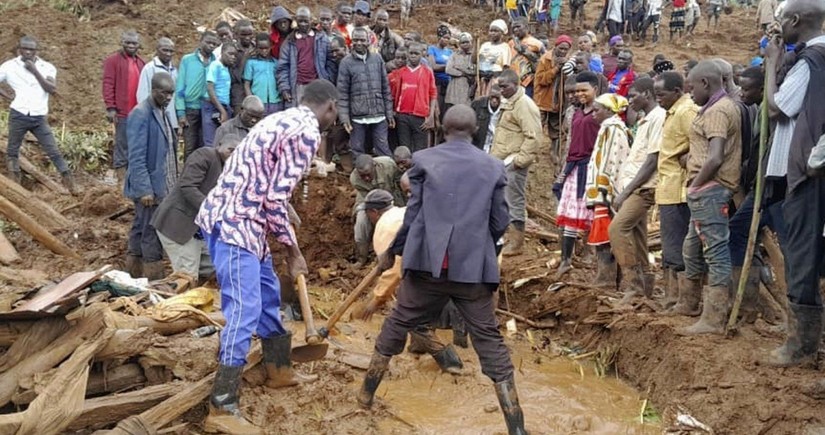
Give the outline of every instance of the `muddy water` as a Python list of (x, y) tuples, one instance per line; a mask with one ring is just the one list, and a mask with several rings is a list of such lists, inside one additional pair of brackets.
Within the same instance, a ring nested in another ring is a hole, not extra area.
[[(517, 370), (516, 382), (528, 429), (533, 434), (565, 434), (580, 433), (603, 434), (661, 434), (661, 427), (638, 422), (642, 402), (636, 391), (613, 377), (598, 377), (588, 363), (581, 365), (569, 359), (536, 354), (522, 338), (506, 338)], [(461, 434), (492, 434), (507, 433), (491, 381), (481, 373), (475, 352), (471, 349), (457, 349), (465, 366), (466, 375), (458, 377), (442, 373), (430, 356), (417, 356), (406, 352), (392, 359), (389, 373), (377, 391), (377, 401), (395, 417), (379, 422), (380, 433)], [(356, 353), (364, 359), (368, 358), (383, 319), (377, 317), (368, 323), (356, 321), (340, 324), (341, 332), (332, 339), (331, 353), (340, 355), (343, 349), (349, 354)], [(438, 331), (443, 342), (451, 342), (451, 331)], [(364, 372), (360, 372), (351, 386), (354, 393), (358, 388)]]

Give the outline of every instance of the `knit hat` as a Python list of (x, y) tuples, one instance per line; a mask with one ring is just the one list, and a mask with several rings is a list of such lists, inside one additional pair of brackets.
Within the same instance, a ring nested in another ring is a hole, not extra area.
[(393, 205), (393, 199), (392, 194), (385, 190), (381, 189), (373, 189), (365, 196), (364, 207), (367, 210), (382, 210)]
[(613, 112), (617, 114), (623, 112), (628, 105), (627, 99), (617, 94), (611, 93), (605, 93), (596, 98), (595, 102), (605, 107)]
[(561, 35), (556, 38), (554, 46), (558, 46), (563, 43), (567, 43), (572, 47), (573, 43), (572, 39), (570, 36), (566, 35)]
[(280, 6), (275, 6), (272, 10), (270, 19), (270, 23), (274, 25), (278, 20), (285, 19), (291, 19), (292, 18), (290, 14), (284, 7)]
[(507, 25), (504, 20), (500, 19), (495, 19), (497, 20), (492, 21), (489, 27), (499, 29), (503, 34), (507, 34), (508, 33), (508, 29)]
[(619, 41), (623, 42), (623, 39), (621, 35), (616, 35), (609, 39), (609, 46), (615, 46)]

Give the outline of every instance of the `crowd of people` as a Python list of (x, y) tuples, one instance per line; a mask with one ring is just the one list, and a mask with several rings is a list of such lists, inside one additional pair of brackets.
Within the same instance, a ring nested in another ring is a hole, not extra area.
[[(556, 211), (561, 257), (556, 278), (569, 274), (579, 238), (594, 248), (597, 272), (591, 287), (620, 289), (623, 305), (655, 294), (648, 249), (648, 214), (657, 207), (662, 241), (663, 313), (699, 318), (679, 334), (723, 333), (742, 272), (753, 209), (762, 210), (760, 223), (776, 232), (785, 260), (790, 315), (786, 342), (763, 359), (766, 364), (785, 367), (814, 361), (824, 326), (819, 281), (825, 255), (824, 112), (812, 97), (825, 69), (824, 5), (818, 0), (789, 0), (781, 6), (762, 0), (757, 20), (765, 32), (764, 61), (745, 68), (719, 58), (688, 62), (680, 72), (664, 55), (657, 55), (651, 72), (638, 70), (624, 35), (642, 37), (652, 24), (656, 41), (661, 2), (608, 0), (599, 24), (606, 22), (605, 54), (596, 32), (556, 36), (552, 42), (532, 34), (526, 10), (490, 23), (486, 41), (474, 50), (473, 36), (440, 23), (429, 47), (417, 31), (400, 35), (390, 29), (387, 11), (360, 0), (328, 10), (273, 8), (268, 31), (257, 33), (252, 21), (223, 22), (201, 34), (198, 45), (175, 65), (175, 42), (160, 37), (150, 63), (139, 57), (140, 35), (130, 30), (121, 35), (122, 48), (103, 63), (103, 101), (116, 135), (112, 164), (136, 210), (127, 246), (126, 270), (135, 277), (164, 278), (163, 253), (170, 259), (174, 273), (196, 282), (216, 274), (226, 321), (206, 428), (231, 433), (258, 433), (244, 418), (238, 403), (240, 379), (253, 332), (262, 339), (268, 386), (275, 388), (316, 380), (291, 369), (290, 336), (281, 319), (281, 284), (273, 269), (268, 234), (286, 247), (289, 278), (308, 273), (294, 231), (301, 220), (288, 203), (292, 192), (310, 168), (352, 154), (350, 181), (356, 193), (353, 215), (355, 254), (359, 263), (366, 266), (373, 250), (382, 274), (372, 299), (355, 316), (365, 320), (395, 295), (398, 302), (383, 327), (357, 402), (368, 408), (392, 356), (402, 352), (408, 334), (448, 372), (459, 373), (462, 364), (452, 348), (433, 337), (432, 327), (454, 328), (454, 344), (466, 347), (468, 332), (485, 374), (493, 380), (510, 434), (525, 433), (510, 360), (495, 321), (492, 295), (499, 282), (500, 258), (524, 253), (527, 180), (543, 146), (550, 150)], [(0, 65), (0, 79), (15, 91), (0, 94), (12, 100), (7, 161), (10, 174), (19, 181), (18, 155), (23, 134), (32, 131), (73, 192), (77, 191), (46, 120), (48, 97), (56, 89), (55, 67), (37, 56), (37, 40), (24, 36), (18, 46), (19, 57)], [(756, 314), (761, 262), (757, 254), (748, 275), (741, 317), (751, 321)], [(670, 30), (679, 32), (686, 2), (675, 0)], [(552, 20), (559, 20), (559, 2), (539, 2)], [(717, 18), (724, 2), (710, 2), (710, 16)], [(183, 165), (178, 161), (178, 134), (184, 135)], [(761, 204), (755, 186), (766, 185)]]

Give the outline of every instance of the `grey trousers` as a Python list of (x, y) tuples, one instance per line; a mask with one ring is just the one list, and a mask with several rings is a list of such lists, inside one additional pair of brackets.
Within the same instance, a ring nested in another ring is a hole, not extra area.
[(193, 237), (183, 245), (179, 244), (165, 236), (160, 231), (156, 231), (163, 248), (170, 260), (174, 272), (181, 272), (193, 277), (197, 278), (210, 276), (215, 270), (206, 245), (204, 241)]
[(526, 184), (529, 168), (517, 168), (512, 164), (506, 167), (507, 187), (505, 191), (505, 198), (509, 208), (510, 218), (511, 222), (526, 222)]

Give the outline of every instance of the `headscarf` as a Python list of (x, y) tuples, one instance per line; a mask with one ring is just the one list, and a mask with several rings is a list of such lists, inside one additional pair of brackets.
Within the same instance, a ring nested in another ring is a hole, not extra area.
[(571, 47), (573, 46), (573, 42), (571, 37), (567, 35), (561, 35), (557, 37), (555, 41), (554, 46), (558, 46), (563, 43), (568, 43)]
[(496, 28), (500, 30), (503, 34), (507, 34), (508, 33), (508, 29), (507, 25), (504, 20), (500, 19), (495, 19), (497, 20), (492, 21), (490, 25), (490, 28)]
[(758, 56), (756, 57), (755, 57), (751, 60), (750, 65), (751, 67), (755, 67), (762, 66), (763, 64), (763, 58)]
[(660, 74), (666, 71), (670, 71), (674, 70), (674, 66), (672, 62), (668, 60), (664, 60), (654, 65), (653, 70), (658, 74)]
[(467, 41), (472, 42), (472, 36), (470, 33), (466, 32), (463, 32), (459, 34), (458, 38), (459, 42)]
[(438, 26), (437, 31), (437, 36), (439, 39), (443, 37), (451, 34), (450, 30), (447, 26), (442, 24)]
[(609, 46), (615, 46), (619, 41), (623, 41), (623, 39), (621, 35), (616, 35), (609, 39)]
[(627, 99), (617, 94), (611, 93), (605, 93), (596, 98), (595, 102), (605, 107), (613, 112), (617, 114), (621, 113), (625, 110), (628, 105)]
[(598, 40), (597, 36), (593, 31), (589, 30), (584, 33), (590, 38), (592, 44), (597, 44)]

